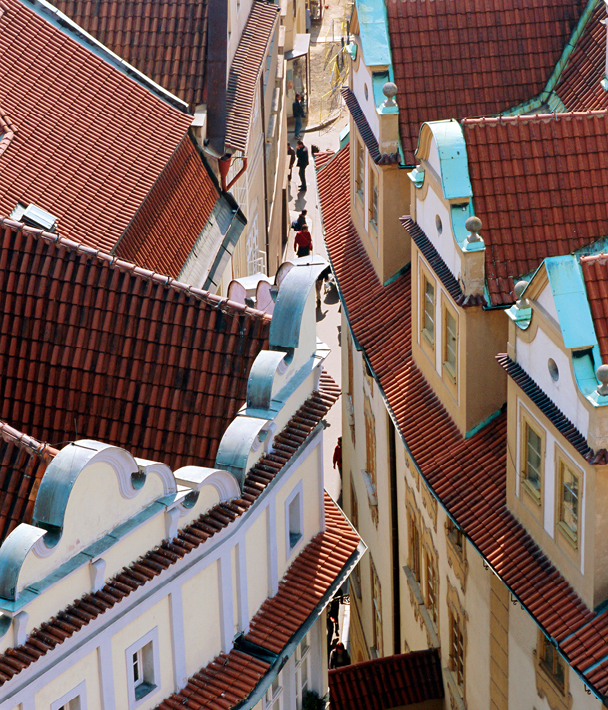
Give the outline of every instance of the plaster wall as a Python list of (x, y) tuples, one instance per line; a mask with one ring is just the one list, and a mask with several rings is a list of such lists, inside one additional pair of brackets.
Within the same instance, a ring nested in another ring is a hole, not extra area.
[[(357, 52), (360, 57), (355, 63), (351, 63), (352, 85), (351, 89), (355, 95), (375, 137), (379, 140), (379, 120), (374, 99), (372, 80), (372, 72), (365, 64), (365, 60), (359, 39), (357, 36)], [(367, 99), (365, 95), (365, 86), (367, 86)]]
[(51, 703), (64, 696), (78, 686), (85, 677), (86, 679), (86, 710), (102, 710), (100, 686), (99, 681), (99, 665), (98, 650), (96, 649), (81, 658), (77, 659), (70, 668), (49, 681), (46, 686), (35, 694), (35, 709), (46, 710), (51, 707)]
[(559, 318), (551, 287), (547, 283), (545, 287), (538, 296), (537, 300), (540, 304), (555, 321), (557, 323), (559, 323)]
[(158, 651), (160, 662), (160, 679), (155, 680), (157, 687), (146, 696), (144, 701), (138, 706), (138, 710), (148, 710), (157, 706), (160, 701), (172, 694), (175, 687), (172, 658), (171, 619), (169, 596), (164, 596), (160, 601), (135, 619), (115, 632), (111, 640), (114, 689), (116, 708), (123, 708), (128, 697), (126, 649), (143, 637), (153, 629), (158, 628)]
[(227, 50), (228, 66), (230, 67), (234, 58), (240, 40), (252, 7), (252, 0), (228, 0), (230, 9), (229, 12), (229, 21), (230, 25), (229, 29)]
[(187, 677), (189, 677), (212, 660), (221, 650), (220, 605), (220, 595), (223, 593), (225, 602), (229, 604), (230, 598), (226, 598), (226, 592), (220, 591), (219, 562), (215, 561), (182, 585), (182, 595), (184, 631), (184, 641)]
[[(249, 618), (253, 617), (263, 602), (270, 594), (270, 582), (268, 573), (269, 563), (268, 552), (266, 542), (268, 534), (268, 508), (266, 508), (252, 525), (247, 532), (245, 544), (246, 548), (249, 610)], [(274, 544), (276, 550), (276, 540)]]
[[(586, 438), (589, 428), (589, 414), (575, 380), (570, 356), (564, 352), (560, 333), (559, 342), (555, 336), (551, 337), (539, 323), (539, 327), (535, 328), (531, 339), (518, 337), (516, 345), (517, 351), (517, 362), (549, 397), (555, 404), (574, 424)], [(551, 376), (548, 365), (549, 358), (553, 359), (557, 365), (559, 372), (559, 377), (556, 381)], [(535, 312), (532, 320), (539, 320), (539, 316)]]

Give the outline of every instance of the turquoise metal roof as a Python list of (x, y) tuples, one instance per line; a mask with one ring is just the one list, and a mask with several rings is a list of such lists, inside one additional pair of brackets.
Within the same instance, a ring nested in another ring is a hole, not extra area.
[(386, 9), (383, 0), (356, 0), (357, 13), (359, 22), (361, 43), (366, 67), (383, 66), (389, 66), (391, 62), (390, 48), (387, 27)]
[(473, 196), (468, 170), (468, 162), (465, 139), (460, 124), (455, 120), (449, 120), (429, 122), (426, 124), (431, 130), (438, 149), (441, 172), (442, 187), (444, 196), (447, 200), (468, 199)]
[(569, 255), (546, 258), (545, 265), (557, 312), (565, 347), (572, 349), (589, 348), (598, 344), (580, 266), (576, 257)]

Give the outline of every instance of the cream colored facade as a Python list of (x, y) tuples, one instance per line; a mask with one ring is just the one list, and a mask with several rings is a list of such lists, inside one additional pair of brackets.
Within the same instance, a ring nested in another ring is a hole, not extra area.
[[(127, 451), (95, 441), (76, 441), (58, 452), (43, 477), (36, 500), (33, 525), (20, 524), (0, 546), (0, 607), (3, 619), (0, 655), (16, 647), (77, 599), (85, 599), (133, 563), (219, 503), (241, 498), (244, 476), (273, 446), (273, 440), (317, 387), (327, 349), (315, 336), (314, 282), (320, 267), (305, 266), (291, 271), (280, 286), (270, 340), (275, 350), (260, 353), (249, 378), (249, 393), (256, 401), (243, 408), (222, 438), (215, 469), (188, 466), (172, 472), (165, 464), (139, 460)], [(1, 710), (117, 710), (153, 708), (186, 685), (188, 679), (222, 653), (230, 652), (239, 636), (248, 632), (252, 618), (268, 598), (274, 596), (286, 571), (314, 536), (325, 528), (322, 452), (324, 426), (320, 422), (248, 511), (74, 633), (0, 687)], [(305, 687), (324, 695), (327, 685), (326, 625), (322, 611), (329, 598), (295, 631), (292, 641), (255, 688), (243, 707), (274, 708), (279, 698), (282, 710), (299, 710)], [(336, 588), (345, 580), (337, 577)]]
[[(396, 166), (375, 164), (353, 118), (350, 125), (350, 216), (381, 283), (386, 284), (402, 270), (411, 270), (411, 332), (413, 360), (463, 437), (490, 423), (506, 402), (508, 413), (507, 499), (509, 508), (591, 610), (607, 599), (602, 506), (605, 497), (603, 467), (591, 467), (511, 380), (494, 362), (497, 352), (522, 353), (539, 333), (538, 352), (525, 355), (535, 378), (537, 357), (546, 371), (547, 346), (555, 347), (560, 370), (571, 376), (572, 367), (557, 324), (539, 295), (542, 285), (535, 288), (532, 326), (520, 332), (502, 310), (486, 311), (478, 304), (462, 308), (397, 218), (405, 213), (415, 221), (451, 271), (464, 298), (484, 295), (484, 242), (463, 225), (473, 215), (470, 184), (458, 183), (457, 191), (445, 191), (446, 149), (437, 145), (437, 136), (449, 129), (442, 122), (422, 125), (417, 154), (421, 166), (414, 171), (399, 170)], [(441, 649), (447, 708), (476, 710), (600, 708), (602, 704), (562, 656), (554, 655), (560, 679), (547, 666), (543, 644), (549, 644), (536, 619), (522, 606), (454, 522), (424, 480), (404, 441), (396, 430), (388, 404), (343, 313), (342, 328), (344, 504), (346, 512), (368, 546), (369, 553), (352, 576), (351, 655), (353, 662), (435, 646)], [(555, 521), (557, 486), (552, 466), (562, 460), (578, 470), (586, 499), (582, 537), (575, 546)], [(368, 99), (374, 68), (366, 68), (360, 38), (356, 37), (358, 53), (350, 83), (380, 148), (398, 140), (396, 120)], [(522, 490), (519, 447), (525, 417), (530, 417), (543, 435), (547, 483), (540, 504)], [(578, 424), (580, 420), (593, 421), (593, 406), (578, 401), (562, 383), (560, 407)], [(377, 222), (370, 221), (370, 193), (378, 186)], [(589, 442), (606, 429), (591, 424), (582, 430)], [(448, 329), (455, 334), (455, 350), (447, 353)], [(426, 317), (432, 315), (434, 332), (425, 332)]]

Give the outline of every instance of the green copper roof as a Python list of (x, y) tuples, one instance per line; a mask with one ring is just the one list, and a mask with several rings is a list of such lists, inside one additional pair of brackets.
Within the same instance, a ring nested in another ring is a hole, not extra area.
[(359, 22), (361, 43), (366, 67), (383, 66), (389, 66), (391, 62), (390, 48), (387, 27), (386, 9), (383, 0), (356, 0), (357, 14)]
[(468, 163), (465, 139), (460, 125), (458, 121), (451, 119), (440, 121), (429, 122), (425, 124), (430, 128), (436, 143), (439, 155), (442, 186), (444, 197), (448, 200), (462, 199), (467, 200), (473, 196), (468, 170)]

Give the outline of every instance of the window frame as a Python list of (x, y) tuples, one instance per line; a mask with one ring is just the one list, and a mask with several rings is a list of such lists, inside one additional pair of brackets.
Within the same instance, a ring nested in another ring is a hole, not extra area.
[[(356, 530), (359, 531), (359, 507), (357, 494), (355, 488), (353, 476), (351, 472), (350, 479), (350, 503), (350, 519), (351, 523)], [(362, 595), (361, 572), (361, 565), (359, 561), (354, 569), (352, 574), (354, 582), (355, 592), (358, 599), (361, 599)]]
[[(458, 379), (458, 369), (459, 323), (458, 314), (451, 308), (443, 298), (442, 311), (442, 370), (451, 385), (457, 385)], [(449, 333), (448, 320), (450, 318), (454, 321), (455, 329), (454, 354), (454, 364), (451, 363), (448, 354), (450, 350), (448, 334)]]
[(379, 211), (378, 212), (379, 190), (379, 176), (374, 167), (370, 163), (369, 171), (370, 179), (368, 207), (369, 214), (368, 216), (370, 225), (374, 228), (376, 232), (378, 231)]
[[(128, 707), (131, 710), (148, 701), (152, 695), (160, 691), (161, 684), (160, 649), (158, 627), (154, 627), (146, 634), (128, 647), (125, 651), (127, 673)], [(142, 678), (136, 682), (133, 675), (133, 656), (141, 652), (141, 660)]]
[[(307, 633), (296, 648), (295, 659), (295, 681), (296, 703), (296, 710), (302, 710), (304, 695), (310, 689), (311, 683), (311, 665), (310, 661), (311, 653), (311, 645), (309, 642), (309, 634)], [(303, 687), (302, 678), (302, 670), (306, 669), (306, 687)], [(306, 644), (303, 649), (303, 644)]]
[(354, 167), (355, 173), (354, 177), (355, 187), (354, 194), (358, 197), (362, 204), (365, 204), (365, 148), (360, 139), (356, 136), (355, 141), (355, 156)]
[[(570, 460), (560, 448), (556, 445), (555, 452), (556, 484), (556, 527), (572, 548), (576, 550), (579, 548), (581, 541), (581, 528), (580, 528), (582, 517), (581, 513), (584, 488), (584, 472)], [(577, 511), (576, 518), (577, 526), (576, 531), (573, 531), (570, 525), (565, 521), (563, 516), (564, 508), (564, 470), (568, 470), (577, 481)]]
[(370, 564), (370, 583), (371, 593), (372, 615), (372, 634), (373, 646), (379, 656), (383, 656), (383, 637), (382, 614), (382, 601), (381, 584), (372, 558), (370, 554), (369, 558)]
[(420, 527), (418, 524), (417, 517), (409, 505), (407, 509), (408, 525), (408, 565), (416, 581), (420, 584), (422, 577), (422, 557), (421, 553), (422, 543), (422, 537)]
[[(519, 423), (520, 452), (519, 467), (519, 477), (521, 486), (530, 499), (532, 500), (540, 507), (542, 504), (544, 485), (545, 461), (546, 453), (546, 430), (522, 407)], [(528, 468), (528, 431), (532, 431), (538, 438), (540, 443), (538, 479), (539, 483), (538, 489), (529, 479)]]
[[(419, 320), (418, 327), (420, 345), (432, 361), (434, 369), (437, 369), (435, 352), (435, 348), (437, 337), (437, 299), (441, 292), (438, 288), (438, 283), (425, 266), (421, 258), (419, 261), (419, 297), (418, 316)], [(432, 309), (427, 308), (427, 304), (428, 286), (432, 287), (433, 291)], [(432, 310), (432, 324), (433, 328), (431, 333), (427, 327), (426, 316), (430, 316)]]
[(460, 691), (464, 696), (465, 674), (465, 649), (464, 630), (460, 615), (453, 608), (449, 608), (449, 668)]
[[(274, 710), (276, 702), (278, 706), (277, 710), (282, 710), (283, 706), (283, 692), (282, 673), (280, 672), (275, 678), (268, 689), (266, 691), (264, 695), (264, 702), (263, 704), (264, 710)], [(273, 693), (273, 687), (275, 680), (277, 683), (277, 688)]]
[[(57, 700), (51, 703), (50, 710), (61, 710), (66, 707), (70, 710), (87, 710), (86, 684), (86, 680), (83, 680), (75, 687)], [(79, 700), (79, 705), (71, 707), (69, 706), (75, 700)]]
[(438, 562), (432, 551), (427, 548), (425, 550), (425, 593), (424, 597), (426, 606), (432, 621), (437, 628), (439, 617), (439, 585)]
[[(285, 500), (286, 559), (289, 559), (297, 548), (301, 545), (304, 538), (303, 488), (303, 481), (300, 479)], [(297, 520), (292, 518), (292, 506), (294, 503), (297, 507)], [(292, 527), (296, 528), (295, 523), (299, 529), (297, 533), (292, 531)]]

